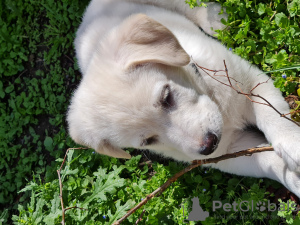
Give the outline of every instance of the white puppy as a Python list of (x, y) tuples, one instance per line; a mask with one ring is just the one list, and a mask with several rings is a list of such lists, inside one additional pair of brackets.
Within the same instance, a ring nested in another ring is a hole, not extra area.
[[(269, 79), (260, 70), (229, 51), (218, 42), (201, 31), (198, 26), (208, 33), (213, 34), (212, 28), (222, 29), (219, 12), (220, 6), (214, 3), (205, 8), (190, 9), (182, 0), (158, 0), (125, 1), (121, 0), (92, 0), (86, 11), (75, 42), (76, 51), (83, 78), (73, 97), (68, 113), (69, 133), (76, 142), (93, 148), (99, 153), (121, 158), (130, 158), (130, 155), (120, 148), (127, 147), (142, 149), (149, 149), (180, 161), (189, 161), (210, 158), (245, 149), (271, 143), (276, 152), (266, 152), (220, 162), (210, 166), (234, 174), (257, 177), (266, 177), (279, 181), (300, 197), (300, 129), (293, 123), (281, 117), (270, 107), (249, 101), (245, 96), (239, 95), (231, 88), (215, 80), (196, 67), (193, 62), (210, 69), (219, 70), (224, 69), (223, 59), (225, 61), (229, 72), (229, 76), (242, 83), (240, 86), (244, 92), (248, 92), (256, 85)], [(281, 113), (289, 113), (289, 108), (279, 91), (273, 85), (271, 80), (254, 88), (254, 93), (263, 96)], [(265, 135), (255, 133), (245, 129), (249, 125), (258, 127)], [(215, 77), (221, 81), (228, 84), (227, 77)], [(256, 102), (262, 102), (261, 98), (253, 98)]]

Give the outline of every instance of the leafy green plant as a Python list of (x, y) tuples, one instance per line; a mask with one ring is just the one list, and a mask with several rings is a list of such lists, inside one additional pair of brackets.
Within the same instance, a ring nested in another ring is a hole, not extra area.
[[(57, 172), (65, 149), (76, 146), (66, 133), (65, 114), (70, 97), (81, 77), (76, 64), (72, 43), (84, 10), (90, 0), (53, 1), (16, 0), (14, 1), (0, 1), (0, 171), (0, 224), (59, 224), (62, 218)], [(110, 224), (125, 213), (128, 209), (166, 181), (166, 180), (185, 166), (171, 161), (167, 166), (157, 163), (145, 164), (139, 155), (127, 161), (119, 160), (95, 154), (90, 150), (79, 150), (70, 155), (63, 171), (63, 199), (66, 207), (79, 206), (89, 210), (71, 209), (66, 212), (66, 224)], [(270, 72), (275, 81), (275, 85), (286, 94), (296, 94), (296, 86), (299, 80), (299, 0), (287, 1), (250, 1), (229, 0), (220, 2), (226, 7), (229, 18), (225, 23), (229, 28), (218, 33), (218, 38), (233, 51), (260, 67), (264, 72)], [(221, 199), (222, 202), (261, 201), (272, 198), (266, 189), (271, 186), (277, 188), (282, 187), (274, 181), (232, 176), (210, 169), (198, 169), (187, 174), (169, 187), (159, 198), (154, 198), (123, 223), (133, 225), (145, 208), (142, 224), (184, 224), (190, 211), (192, 197), (197, 196), (203, 209), (209, 212), (211, 216), (202, 224), (248, 224), (263, 223), (276, 224), (290, 218), (272, 213), (270, 222), (266, 212), (255, 211), (250, 215), (245, 212), (212, 212), (212, 201)], [(198, 1), (187, 1), (195, 8)], [(281, 70), (287, 67), (296, 67), (291, 70)], [(185, 212), (183, 216), (183, 205)]]
[(197, 0), (186, 0), (185, 3), (187, 3), (191, 8), (198, 7), (206, 7), (208, 6), (204, 3), (208, 1), (208, 0), (201, 1), (201, 2)]
[[(71, 145), (74, 143), (67, 137), (64, 125), (64, 116), (68, 103), (68, 98), (71, 94), (70, 87), (78, 78), (78, 68), (72, 60), (71, 48), (75, 30), (78, 25), (85, 7), (88, 1), (63, 1), (57, 5), (52, 1), (16, 0), (18, 1), (0, 1), (0, 8), (0, 117), (0, 200), (0, 209), (1, 221), (5, 224), (9, 224), (11, 210), (16, 208), (18, 203), (26, 202), (29, 196), (28, 194), (16, 194), (32, 177), (32, 173), (39, 175), (44, 179), (55, 157), (59, 157), (67, 144)], [(63, 17), (72, 17), (72, 24), (65, 20), (56, 25), (62, 24), (59, 34), (63, 37), (68, 36), (68, 39), (63, 39), (69, 44), (59, 44), (55, 46), (56, 37), (51, 34), (48, 26), (58, 17), (63, 10)], [(47, 60), (49, 49), (56, 53), (50, 57), (54, 61)], [(49, 7), (56, 10), (56, 14), (51, 14), (47, 11)], [(65, 27), (64, 23), (68, 23), (68, 27)], [(71, 54), (70, 58), (67, 54)]]
[(296, 206), (297, 204), (294, 202), (290, 200), (289, 199), (287, 203), (283, 202), (280, 198), (279, 201), (283, 206), (284, 204), (285, 210), (279, 211), (278, 211), (277, 215), (285, 219), (286, 223), (286, 224), (290, 224), (299, 225), (300, 223), (300, 215), (298, 212), (298, 216), (293, 216), (293, 210)]
[[(296, 87), (299, 82), (300, 60), (300, 42), (299, 13), (300, 5), (299, 0), (287, 1), (282, 1), (278, 0), (270, 2), (243, 1), (237, 0), (230, 0), (222, 3), (225, 8), (228, 15), (228, 21), (223, 20), (223, 23), (231, 28), (219, 32), (217, 36), (228, 48), (232, 48), (235, 53), (257, 65), (265, 72), (274, 71), (271, 77), (275, 80), (274, 85), (287, 95), (290, 94), (296, 94)], [(292, 69), (283, 69), (287, 67), (295, 67)]]
[[(104, 202), (110, 202), (107, 197), (110, 197), (116, 195), (117, 190), (125, 187), (125, 179), (120, 177), (119, 175), (125, 167), (114, 165), (110, 171), (105, 168), (100, 167), (92, 175), (85, 169), (84, 173), (81, 169), (83, 168), (82, 164), (78, 167), (79, 163), (83, 163), (88, 159), (92, 160), (92, 159), (90, 150), (86, 156), (80, 154), (73, 158), (72, 157), (75, 150), (70, 150), (64, 168), (61, 172), (61, 181), (63, 184), (63, 200), (71, 206), (77, 206), (88, 209), (86, 212), (85, 210), (71, 209), (67, 214), (67, 221), (71, 224), (78, 224), (87, 223), (90, 221), (91, 217), (100, 221), (104, 221), (103, 217), (98, 211), (106, 211), (102, 213), (111, 219), (107, 224), (110, 224), (121, 217), (135, 202), (131, 200), (127, 200), (124, 204), (121, 205), (121, 200), (117, 200), (115, 206), (115, 210), (106, 207), (102, 209)], [(31, 201), (28, 203), (26, 208), (20, 205), (19, 205), (18, 209), (20, 213), (19, 216), (14, 216), (13, 219), (17, 224), (35, 224), (39, 223), (52, 224), (62, 220), (61, 216), (62, 216), (59, 193), (59, 184), (58, 180), (44, 184), (39, 179), (39, 186), (36, 181), (32, 181), (29, 185), (20, 191), (21, 192), (31, 191)], [(62, 158), (56, 161), (62, 162)], [(113, 201), (109, 205), (114, 206)], [(77, 198), (81, 195), (80, 199)]]
[[(61, 173), (63, 199), (65, 207), (77, 207), (85, 209), (72, 208), (66, 211), (65, 220), (66, 224), (111, 224), (124, 215), (127, 211), (166, 181), (168, 177), (182, 169), (184, 165), (172, 162), (167, 167), (157, 163), (150, 165), (140, 165), (141, 156), (136, 156), (124, 163), (116, 159), (94, 154), (92, 150), (70, 150)], [(239, 204), (247, 202), (243, 207), (251, 207), (251, 203), (266, 203), (268, 194), (264, 186), (268, 185), (277, 186), (277, 182), (269, 181), (264, 184), (262, 178), (257, 184), (253, 178), (243, 179), (228, 176), (218, 171), (208, 169), (191, 171), (174, 183), (159, 197), (153, 199), (126, 220), (121, 224), (133, 224), (145, 209), (142, 224), (185, 224), (191, 207), (191, 197), (197, 196), (203, 209), (209, 212), (211, 216), (206, 219), (202, 224), (236, 224), (236, 220), (242, 220), (244, 224), (253, 224), (253, 221), (262, 222), (267, 218), (270, 223), (278, 224), (281, 218), (274, 212), (255, 210), (247, 212), (231, 210), (227, 212), (221, 209), (212, 212), (213, 201), (222, 201), (223, 204), (235, 201)], [(38, 223), (53, 224), (61, 222), (62, 218), (62, 213), (59, 195), (60, 187), (58, 179), (46, 183), (35, 177), (21, 192), (31, 192), (31, 200), (26, 206), (22, 205), (18, 206), (19, 215), (13, 216), (14, 224), (34, 224)], [(149, 175), (149, 170), (153, 170), (153, 175)], [(57, 162), (63, 162), (61, 157)], [(290, 214), (288, 210), (283, 214)], [(291, 218), (285, 217), (289, 222)], [(185, 214), (182, 213), (185, 207)], [(57, 164), (57, 169), (61, 166)]]

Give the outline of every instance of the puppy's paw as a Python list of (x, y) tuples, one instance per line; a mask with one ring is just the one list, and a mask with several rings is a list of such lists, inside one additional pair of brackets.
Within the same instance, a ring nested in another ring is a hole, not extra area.
[(287, 165), (289, 169), (289, 170), (300, 173), (300, 148), (299, 141), (295, 141), (293, 140), (289, 141), (285, 139), (286, 140), (279, 141), (273, 144), (274, 149), (277, 154), (284, 160)]
[[(227, 20), (228, 16), (225, 9), (218, 3), (207, 3), (207, 8), (203, 7), (197, 8), (196, 18), (196, 22), (198, 26), (199, 26), (208, 34), (212, 36), (216, 34), (215, 30), (223, 30), (226, 26), (221, 22), (221, 18)], [(220, 13), (223, 12), (222, 14)]]
[(288, 169), (285, 171), (284, 182), (286, 187), (293, 193), (299, 197), (300, 197), (300, 173), (294, 172)]

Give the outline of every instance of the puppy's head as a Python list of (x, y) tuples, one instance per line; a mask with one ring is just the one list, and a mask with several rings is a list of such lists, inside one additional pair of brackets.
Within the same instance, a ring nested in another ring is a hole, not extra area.
[(131, 147), (143, 149), (150, 149), (178, 160), (189, 161), (202, 158), (212, 153), (216, 147), (222, 127), (222, 118), (217, 106), (209, 97), (194, 90), (191, 86), (185, 70), (182, 67), (188, 64), (190, 59), (175, 37), (167, 28), (145, 15), (139, 14), (127, 19), (117, 28), (110, 32), (104, 40), (99, 44), (82, 80), (72, 99), (67, 118), (69, 125), (69, 132), (75, 142), (94, 148), (98, 153), (120, 158), (130, 158), (130, 155), (120, 148), (125, 147)]

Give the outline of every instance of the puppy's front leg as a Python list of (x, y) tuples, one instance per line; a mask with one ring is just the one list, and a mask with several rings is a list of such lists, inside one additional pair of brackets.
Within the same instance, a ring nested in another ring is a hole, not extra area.
[(281, 183), (293, 193), (300, 197), (300, 174), (296, 172), (290, 170), (282, 159), (274, 152), (263, 152), (259, 153), (256, 153), (251, 156), (245, 156), (227, 160), (219, 162), (211, 167), (216, 168), (226, 172), (243, 176), (260, 177), (264, 177), (272, 179), (277, 181)]
[[(272, 145), (279, 156), (282, 157), (287, 164), (290, 170), (300, 172), (300, 129), (297, 125), (290, 121), (280, 116), (275, 110), (268, 106), (256, 103), (253, 103), (253, 107), (257, 126), (262, 131), (263, 131), (267, 139)], [(261, 96), (271, 103), (281, 114), (285, 114), (289, 113), (289, 109), (288, 105), (284, 100), (279, 90), (274, 87), (272, 82), (269, 81), (260, 85), (254, 89), (253, 93)], [(256, 77), (256, 83), (265, 81), (269, 78), (264, 75), (260, 75)], [(256, 97), (252, 97), (253, 100), (262, 103), (266, 103), (261, 99)]]
[[(299, 197), (300, 197), (300, 173), (295, 172), (290, 170), (287, 166), (283, 159), (278, 156), (274, 151), (266, 152), (256, 153), (251, 156), (245, 156), (227, 160), (221, 161), (215, 164), (209, 164), (214, 168), (219, 169), (226, 172), (238, 175), (256, 177), (264, 177), (272, 179), (277, 181), (281, 183), (288, 188), (288, 189)], [(258, 134), (250, 132), (239, 132), (234, 135), (236, 139), (233, 143), (228, 153), (231, 153), (242, 150), (255, 147), (256, 146), (262, 146), (267, 145), (264, 137)]]

